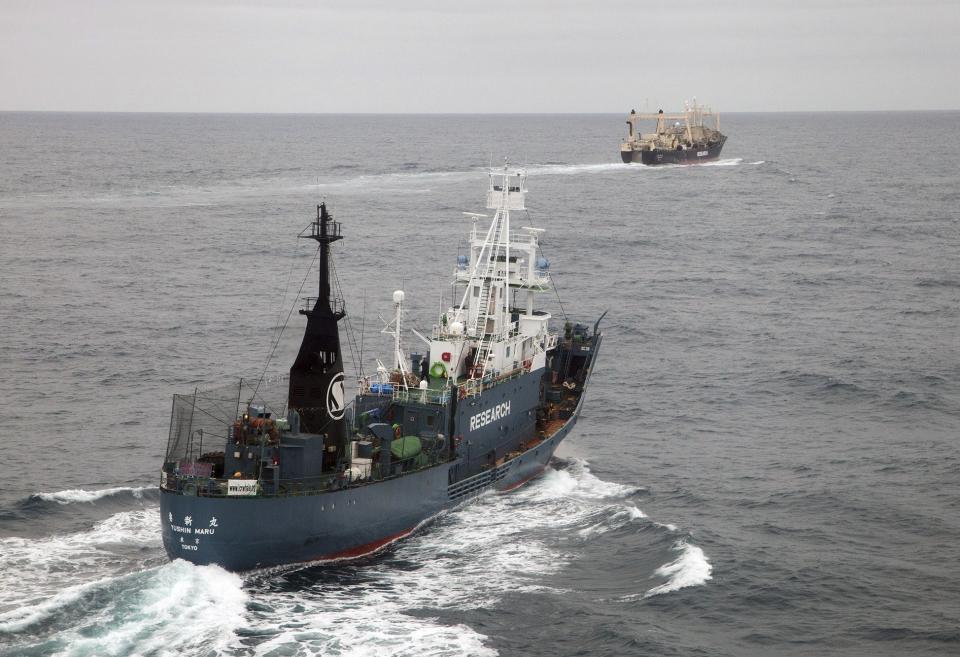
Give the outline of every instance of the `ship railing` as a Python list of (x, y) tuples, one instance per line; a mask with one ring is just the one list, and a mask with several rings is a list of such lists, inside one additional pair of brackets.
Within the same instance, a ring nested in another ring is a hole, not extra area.
[[(511, 271), (508, 283), (512, 286), (542, 286), (550, 284), (551, 280), (549, 271), (535, 269), (533, 276), (529, 276), (526, 269)], [(466, 283), (470, 281), (472, 277), (469, 271), (457, 271), (455, 275), (457, 282)]]
[[(516, 246), (521, 248), (537, 242), (538, 238), (538, 233), (521, 230), (511, 230), (507, 236), (512, 248)], [(471, 236), (475, 241), (479, 241), (483, 238), (480, 232), (475, 232)], [(506, 242), (499, 235), (494, 244), (502, 245)]]
[(358, 394), (365, 395), (372, 395), (381, 396), (387, 398), (393, 398), (394, 389), (401, 384), (397, 383), (385, 382), (374, 380), (370, 377), (364, 377), (359, 380), (358, 387)]
[(478, 395), (484, 391), (502, 383), (519, 377), (531, 371), (532, 367), (532, 362), (528, 360), (518, 363), (516, 367), (494, 374), (488, 374), (481, 379), (469, 379), (457, 385), (459, 397), (462, 399), (468, 396), (474, 396)]
[[(342, 298), (334, 297), (330, 297), (329, 301), (331, 310), (335, 314), (341, 314), (345, 313), (345, 302)], [(318, 300), (318, 297), (305, 297), (303, 300), (302, 313), (312, 312)]]
[[(340, 237), (342, 234), (342, 227), (341, 222), (335, 221), (331, 219), (331, 220), (327, 222), (326, 233), (327, 237)], [(319, 220), (317, 220), (310, 224), (311, 231), (310, 236), (313, 237), (320, 237), (321, 231)]]
[[(242, 497), (288, 497), (313, 495), (366, 485), (403, 476), (417, 470), (433, 467), (449, 460), (449, 451), (445, 445), (404, 459), (391, 459), (388, 472), (382, 471), (382, 465), (377, 459), (354, 472), (350, 470), (338, 473), (328, 473), (304, 478), (258, 479), (255, 494)], [(230, 497), (230, 479), (190, 475), (164, 470), (161, 474), (160, 489), (183, 495), (206, 497)]]
[(551, 284), (551, 278), (548, 271), (536, 269), (531, 277), (527, 271), (523, 270), (518, 272), (512, 272), (507, 283), (513, 287), (543, 287)]
[(418, 388), (406, 388), (396, 387), (393, 393), (393, 400), (403, 402), (417, 402), (427, 404), (445, 405), (449, 402), (451, 393), (448, 388), (437, 389), (431, 388), (422, 389)]
[(451, 393), (450, 388), (429, 388), (423, 389), (413, 386), (406, 386), (402, 383), (381, 382), (368, 379), (361, 379), (358, 388), (359, 394), (380, 396), (401, 402), (416, 402), (428, 404), (444, 405), (449, 402)]

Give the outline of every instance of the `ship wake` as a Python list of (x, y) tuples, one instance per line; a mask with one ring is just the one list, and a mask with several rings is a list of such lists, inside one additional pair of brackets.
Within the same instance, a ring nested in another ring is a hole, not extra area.
[[(603, 549), (604, 541), (619, 534), (651, 535), (672, 545), (673, 558), (652, 573), (636, 573), (638, 600), (705, 583), (712, 571), (705, 554), (672, 526), (651, 521), (636, 503), (646, 494), (644, 488), (605, 481), (592, 474), (587, 463), (575, 459), (559, 463), (526, 486), (508, 494), (489, 493), (474, 503), (447, 513), (379, 555), (351, 562), (283, 568), (235, 575), (213, 566), (195, 566), (179, 560), (168, 564), (161, 548), (159, 513), (154, 503), (112, 515), (81, 531), (35, 539), (12, 537), (0, 539), (4, 560), (0, 586), (8, 594), (0, 605), (0, 647), (0, 657), (24, 654), (79, 655), (148, 654), (219, 655), (497, 655), (492, 639), (459, 618), (502, 607), (506, 595), (564, 596), (577, 593), (568, 576), (588, 549)], [(73, 492), (59, 497), (77, 505), (102, 493)]]
[[(234, 620), (243, 616), (247, 596), (241, 578), (214, 566), (196, 567), (181, 561), (168, 563), (162, 550), (158, 509), (154, 506), (115, 514), (82, 531), (33, 539), (14, 537), (0, 538), (0, 551), (4, 556), (0, 587), (6, 594), (0, 604), (0, 656), (39, 654), (68, 656), (154, 654), (216, 654), (236, 638)], [(98, 491), (68, 496), (79, 500), (98, 499)]]

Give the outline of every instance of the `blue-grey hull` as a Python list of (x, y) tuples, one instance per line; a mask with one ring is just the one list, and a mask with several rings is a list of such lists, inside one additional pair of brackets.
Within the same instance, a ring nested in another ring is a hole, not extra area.
[(537, 415), (549, 373), (542, 369), (526, 373), (484, 390), (482, 394), (455, 401), (454, 436), (457, 442), (455, 459), (381, 480), (310, 494), (242, 497), (197, 495), (196, 488), (161, 489), (162, 538), (168, 555), (198, 564), (217, 564), (229, 570), (239, 571), (291, 563), (352, 558), (369, 554), (412, 532), (445, 510), (467, 502), (488, 490), (509, 491), (542, 473), (557, 447), (574, 427), (585, 399), (585, 392), (602, 338), (597, 334), (591, 342), (580, 345), (576, 352), (589, 358), (579, 398), (566, 419), (558, 420), (543, 433), (537, 433)]
[(200, 497), (161, 491), (162, 535), (165, 548), (171, 559), (181, 558), (197, 564), (217, 564), (229, 570), (239, 571), (290, 563), (352, 558), (372, 553), (409, 534), (443, 511), (473, 499), (488, 490), (507, 491), (516, 488), (543, 472), (557, 447), (577, 421), (575, 413), (553, 436), (511, 460), (451, 484), (448, 476), (456, 461), (370, 485), (299, 497), (232, 498), (228, 497)]

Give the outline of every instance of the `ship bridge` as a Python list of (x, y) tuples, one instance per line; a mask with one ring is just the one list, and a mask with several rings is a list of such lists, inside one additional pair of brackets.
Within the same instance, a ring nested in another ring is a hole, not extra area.
[(546, 352), (556, 346), (556, 337), (548, 332), (550, 313), (534, 310), (534, 294), (551, 288), (549, 262), (540, 252), (539, 239), (545, 230), (527, 226), (512, 231), (510, 223), (511, 211), (525, 210), (526, 175), (523, 170), (505, 168), (490, 172), (485, 206), (496, 212), (486, 228), (479, 222), (488, 215), (464, 213), (473, 220), (469, 241), (469, 252), (458, 257), (454, 280), (455, 286), (463, 286), (460, 302), (442, 313), (430, 339), (430, 361), (437, 362), (451, 380), (465, 379), (475, 381), (521, 371), (531, 371), (546, 366)]

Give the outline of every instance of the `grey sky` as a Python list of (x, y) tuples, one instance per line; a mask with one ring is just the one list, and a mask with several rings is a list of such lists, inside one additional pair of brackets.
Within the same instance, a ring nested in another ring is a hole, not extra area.
[(285, 1), (0, 0), (0, 110), (209, 111), (244, 112), (621, 112), (648, 104), (675, 108), (692, 95), (722, 111), (960, 109), (960, 0), (812, 0), (683, 1), (599, 0), (581, 2), (504, 0), (483, 2), (375, 0)]

